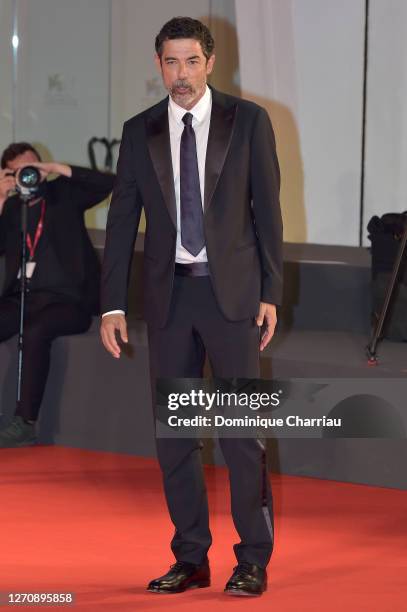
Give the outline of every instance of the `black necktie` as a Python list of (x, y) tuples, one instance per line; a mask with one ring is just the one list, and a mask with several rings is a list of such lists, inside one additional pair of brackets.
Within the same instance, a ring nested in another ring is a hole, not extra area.
[(182, 119), (185, 124), (181, 139), (180, 154), (180, 199), (181, 221), (181, 243), (188, 252), (195, 256), (201, 251), (205, 244), (203, 228), (203, 216), (199, 176), (196, 146), (195, 133), (192, 127), (192, 121), (193, 115), (187, 112)]

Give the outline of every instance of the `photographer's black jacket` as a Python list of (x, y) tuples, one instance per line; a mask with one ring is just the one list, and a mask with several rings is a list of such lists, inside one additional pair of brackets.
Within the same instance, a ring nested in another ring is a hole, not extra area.
[[(46, 184), (46, 208), (44, 224), (44, 230), (47, 234), (47, 239), (70, 286), (78, 288), (82, 305), (95, 314), (99, 311), (99, 290), (100, 270), (99, 262), (84, 225), (84, 212), (106, 198), (113, 189), (115, 176), (71, 165), (73, 175), (69, 178), (61, 176)], [(21, 201), (16, 194), (6, 200), (0, 219), (0, 254), (5, 254), (5, 280), (2, 295), (6, 295), (13, 290), (20, 265), (21, 251), (20, 229), (21, 225)]]

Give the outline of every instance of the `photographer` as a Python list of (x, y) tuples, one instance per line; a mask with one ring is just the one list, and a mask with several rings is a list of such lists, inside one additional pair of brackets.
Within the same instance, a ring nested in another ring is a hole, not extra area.
[[(39, 191), (29, 202), (27, 218), (27, 288), (25, 305), (24, 348), (21, 400), (12, 422), (0, 432), (0, 447), (15, 447), (34, 444), (36, 440), (36, 425), (49, 369), (51, 343), (56, 337), (86, 332), (90, 326), (92, 314), (97, 314), (99, 309), (99, 263), (84, 224), (84, 212), (106, 198), (113, 189), (114, 176), (83, 168), (57, 163), (42, 163), (38, 152), (28, 143), (13, 143), (4, 151), (1, 159), (0, 182), (0, 253), (5, 255), (5, 278), (3, 292), (0, 302), (0, 342), (17, 334), (19, 329), (20, 303), (21, 225), (21, 199), (15, 191), (19, 171), (26, 166), (35, 166), (40, 170), (42, 178)], [(48, 174), (60, 175), (54, 180), (47, 181)]]

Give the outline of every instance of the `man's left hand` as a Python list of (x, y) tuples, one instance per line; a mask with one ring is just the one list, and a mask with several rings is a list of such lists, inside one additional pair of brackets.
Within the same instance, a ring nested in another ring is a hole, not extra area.
[(277, 321), (276, 305), (262, 302), (260, 302), (259, 312), (256, 318), (256, 322), (259, 327), (262, 327), (265, 323), (266, 328), (261, 337), (260, 342), (260, 351), (263, 351), (264, 349), (269, 343), (273, 337)]

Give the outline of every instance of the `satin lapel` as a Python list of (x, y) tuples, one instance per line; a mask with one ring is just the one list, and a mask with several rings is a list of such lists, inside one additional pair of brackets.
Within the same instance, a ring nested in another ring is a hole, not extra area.
[(177, 223), (176, 214), (176, 204), (170, 142), (168, 116), (168, 105), (166, 99), (162, 105), (157, 114), (148, 116), (146, 121), (147, 135), (147, 143), (153, 165), (163, 196), (164, 200), (175, 228)]
[(237, 110), (237, 105), (226, 108), (220, 104), (216, 97), (215, 91), (213, 97), (210, 127), (209, 132), (205, 168), (205, 184), (204, 207), (204, 212), (206, 212), (212, 200), (219, 178), (221, 174), (230, 145), (234, 128)]

